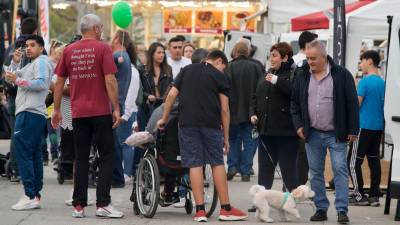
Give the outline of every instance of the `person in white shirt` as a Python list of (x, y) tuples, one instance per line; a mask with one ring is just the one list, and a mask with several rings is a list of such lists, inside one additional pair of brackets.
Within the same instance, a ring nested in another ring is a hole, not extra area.
[(179, 73), (182, 68), (192, 63), (190, 59), (183, 57), (182, 58), (183, 53), (182, 48), (183, 50), (183, 43), (182, 39), (178, 37), (175, 37), (169, 40), (169, 49), (170, 55), (167, 59), (168, 64), (172, 67), (173, 78), (175, 78)]
[[(137, 100), (140, 84), (140, 76), (138, 71), (134, 65), (132, 65), (132, 73), (131, 80), (125, 102), (125, 109), (124, 113), (121, 118), (122, 120), (127, 122), (127, 126), (131, 128), (136, 119), (136, 115), (138, 110), (138, 106), (136, 104), (136, 98)], [(132, 148), (126, 145), (123, 149), (123, 163), (125, 183), (132, 181), (134, 161), (134, 152)]]
[(318, 35), (314, 33), (312, 33), (308, 31), (303, 31), (300, 35), (298, 41), (300, 49), (300, 51), (295, 55), (292, 58), (297, 66), (299, 67), (303, 66), (303, 64), (306, 59), (305, 51), (306, 47), (306, 44), (309, 43), (318, 38)]

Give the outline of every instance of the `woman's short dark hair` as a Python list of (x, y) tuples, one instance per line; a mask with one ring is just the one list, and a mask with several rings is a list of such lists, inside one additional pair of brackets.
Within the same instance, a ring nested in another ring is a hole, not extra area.
[(293, 55), (293, 51), (291, 46), (286, 42), (281, 42), (276, 44), (275, 44), (271, 47), (270, 52), (272, 52), (274, 50), (278, 51), (282, 58), (286, 57), (284, 56), (288, 56), (288, 58), (291, 58)]

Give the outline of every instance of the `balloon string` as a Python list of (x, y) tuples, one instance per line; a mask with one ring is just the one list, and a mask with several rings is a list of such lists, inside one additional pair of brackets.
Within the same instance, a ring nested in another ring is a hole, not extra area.
[[(121, 32), (123, 33), (122, 40), (122, 48), (124, 48), (124, 38), (125, 34), (124, 36), (125, 32)], [(121, 50), (121, 58), (122, 56), (123, 50), (122, 52)]]

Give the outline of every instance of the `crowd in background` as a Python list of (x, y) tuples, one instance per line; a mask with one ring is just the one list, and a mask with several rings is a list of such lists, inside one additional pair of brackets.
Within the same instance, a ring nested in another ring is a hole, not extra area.
[[(228, 117), (229, 133), (224, 136), (217, 132), (225, 142), (220, 144), (230, 149), (227, 155), (227, 180), (232, 180), (239, 173), (243, 182), (249, 182), (253, 173), (253, 159), (258, 148), (258, 184), (271, 190), (277, 165), (280, 169), (283, 182), (283, 190), (289, 192), (309, 180), (316, 194), (314, 201), (317, 210), (311, 221), (325, 221), (329, 202), (326, 197), (324, 173), (326, 150), (330, 152), (336, 196), (335, 204), (339, 222), (348, 222), (348, 205), (379, 205), (380, 181), (379, 145), (383, 127), (383, 98), (384, 82), (378, 73), (380, 58), (376, 51), (367, 51), (362, 54), (360, 67), (365, 77), (360, 80), (357, 87), (351, 74), (344, 68), (335, 64), (316, 35), (310, 32), (303, 32), (299, 38), (300, 52), (294, 56), (291, 45), (284, 42), (273, 45), (269, 51), (269, 68), (265, 69), (264, 63), (253, 59), (251, 41), (245, 38), (238, 40), (231, 53), (232, 59), (229, 63), (223, 52), (211, 49), (197, 49), (182, 36), (172, 37), (166, 45), (155, 41), (147, 49), (143, 46), (136, 46), (130, 34), (123, 30), (117, 30), (109, 44), (101, 41), (102, 24), (96, 15), (87, 15), (82, 18), (81, 26), (82, 36), (77, 36), (69, 43), (52, 42), (48, 55), (44, 49), (43, 39), (37, 35), (37, 25), (35, 19), (27, 18), (21, 23), (21, 34), (5, 55), (3, 82), (6, 99), (2, 99), (2, 115), (7, 115), (11, 130), (10, 152), (12, 172), (11, 182), (23, 181), (25, 196), (16, 204), (11, 207), (15, 210), (39, 208), (43, 181), (43, 166), (49, 162), (74, 161), (74, 188), (66, 203), (74, 206), (73, 217), (84, 217), (84, 206), (94, 203), (87, 194), (88, 160), (92, 143), (96, 144), (101, 163), (97, 191), (97, 216), (122, 218), (123, 214), (111, 205), (110, 188), (122, 188), (134, 178), (137, 165), (144, 153), (144, 149), (128, 146), (124, 141), (134, 131), (144, 131), (151, 121), (152, 127), (165, 123), (174, 101), (179, 95), (178, 110), (180, 117), (180, 141), (191, 147), (196, 140), (210, 140), (207, 135), (193, 136), (193, 132), (204, 132), (200, 130), (190, 130), (184, 126), (215, 128), (215, 124), (203, 121), (200, 115), (187, 114), (188, 107), (197, 108), (206, 115), (216, 116), (217, 130), (227, 131), (224, 122)], [(371, 169), (371, 190), (367, 196), (363, 188), (361, 165), (366, 155)], [(246, 214), (230, 206), (227, 194), (221, 201), (221, 215), (244, 219)], [(217, 157), (199, 162), (190, 161), (181, 151), (186, 167), (193, 169), (202, 163), (215, 163), (216, 168), (222, 164)], [(196, 209), (195, 221), (204, 221), (204, 202), (195, 195)], [(193, 93), (186, 87), (196, 84), (196, 76), (202, 76), (205, 80), (197, 80), (198, 84), (214, 91)], [(224, 102), (221, 95), (226, 97), (229, 116), (220, 118), (219, 111), (223, 116)], [(349, 197), (348, 180), (350, 174), (355, 194)], [(185, 196), (181, 196), (175, 207), (184, 207)], [(191, 102), (201, 93), (205, 99), (195, 104)], [(194, 172), (190, 171), (190, 180), (196, 185)], [(220, 190), (227, 190), (227, 186), (220, 180)], [(168, 190), (164, 189), (164, 198), (168, 197)], [(150, 119), (154, 114), (161, 120)], [(248, 212), (257, 210), (252, 206)]]

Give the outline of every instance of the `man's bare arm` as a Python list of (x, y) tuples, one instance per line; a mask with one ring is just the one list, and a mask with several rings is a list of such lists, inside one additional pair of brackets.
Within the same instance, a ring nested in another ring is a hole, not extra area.
[(120, 111), (120, 108), (118, 100), (118, 84), (114, 74), (108, 74), (106, 75), (105, 76), (105, 82), (108, 96), (112, 104), (114, 110)]

